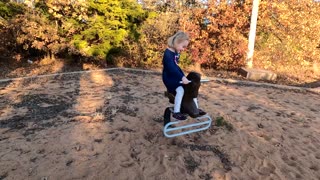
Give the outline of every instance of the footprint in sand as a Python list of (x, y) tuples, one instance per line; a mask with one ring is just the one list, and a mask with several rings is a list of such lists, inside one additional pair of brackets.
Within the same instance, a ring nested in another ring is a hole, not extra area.
[[(152, 179), (154, 179), (155, 176), (156, 177), (162, 177), (160, 176), (164, 174), (169, 170), (167, 170), (168, 168), (165, 162), (164, 163), (165, 155), (161, 154), (159, 156), (155, 157), (154, 161), (152, 161), (153, 163), (148, 175), (146, 176)], [(161, 178), (160, 178), (158, 179), (163, 179)], [(153, 178), (151, 178), (152, 176)]]
[(288, 159), (286, 159), (285, 163), (289, 165), (289, 166), (296, 167), (297, 165), (297, 158), (295, 156), (291, 155)]
[(263, 167), (262, 165), (259, 169), (259, 173), (262, 175), (268, 175), (273, 174), (276, 169), (276, 167), (271, 163), (267, 161), (269, 160), (264, 159), (263, 162)]
[(124, 168), (128, 168), (134, 165), (134, 161), (130, 160), (131, 159), (127, 159), (122, 161), (121, 160), (120, 166)]
[(319, 166), (316, 164), (314, 164), (310, 166), (309, 169), (310, 169), (317, 172), (319, 171)]
[(133, 145), (130, 149), (130, 157), (139, 162), (140, 162), (140, 157), (139, 159), (138, 155), (141, 154), (142, 150), (138, 147), (133, 147)]
[(294, 162), (296, 160), (295, 157), (291, 156), (291, 157), (287, 154), (283, 154), (282, 157), (281, 157), (284, 162), (290, 166), (294, 165), (291, 163)]
[(66, 166), (70, 166), (74, 161), (75, 160), (70, 159), (66, 161)]
[[(35, 163), (37, 159), (37, 157), (32, 157), (34, 158), (30, 158), (30, 162), (31, 162)], [(1, 179), (1, 178), (0, 177), (0, 179)]]

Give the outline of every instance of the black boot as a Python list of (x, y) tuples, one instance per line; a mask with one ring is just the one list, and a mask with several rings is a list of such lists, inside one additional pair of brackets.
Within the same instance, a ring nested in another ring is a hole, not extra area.
[(170, 120), (171, 112), (169, 107), (168, 106), (165, 110), (164, 115), (164, 127), (168, 122), (169, 124)]

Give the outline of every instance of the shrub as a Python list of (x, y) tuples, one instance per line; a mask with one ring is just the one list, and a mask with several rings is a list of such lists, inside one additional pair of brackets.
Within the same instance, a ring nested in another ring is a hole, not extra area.
[(146, 17), (146, 13), (136, 2), (129, 0), (88, 0), (70, 1), (58, 0), (54, 1), (48, 0), (38, 0), (34, 7), (28, 9), (24, 14), (12, 19), (9, 27), (14, 33), (14, 39), (17, 39), (17, 44), (22, 47), (29, 54), (41, 55), (46, 54), (52, 56), (59, 54), (66, 55), (78, 55), (100, 60), (105, 60), (109, 53), (117, 52), (116, 49), (124, 48), (125, 38), (130, 36), (138, 39), (137, 29)]
[(35, 12), (33, 13), (27, 13), (23, 15), (20, 15), (10, 21), (9, 28), (13, 31), (13, 35), (16, 39), (16, 42), (18, 46), (22, 47), (22, 49), (27, 51), (27, 54), (35, 56), (43, 55), (47, 55), (52, 56), (57, 53), (58, 53), (61, 47), (61, 42), (63, 41), (60, 37), (56, 25), (49, 21), (46, 17), (41, 14)]
[(136, 66), (151, 67), (162, 67), (162, 58), (164, 50), (167, 46), (167, 39), (175, 33), (178, 29), (178, 25), (177, 23), (178, 17), (176, 14), (168, 12), (167, 13), (161, 12), (159, 13), (150, 13), (149, 16), (139, 29), (139, 32), (141, 35), (138, 40), (130, 39), (130, 43), (127, 47), (130, 56), (134, 61)]
[(190, 33), (191, 37), (190, 49), (190, 53), (194, 62), (207, 65), (206, 66), (218, 69), (236, 69), (244, 65), (247, 46), (247, 38), (249, 23), (249, 19), (247, 15), (249, 11), (249, 3), (240, 3), (234, 2), (232, 5), (222, 1), (220, 5), (215, 2), (209, 3), (207, 8), (197, 7), (186, 10), (180, 20), (180, 25), (182, 29)]
[(87, 56), (93, 56), (99, 59), (105, 59), (109, 52), (114, 49), (122, 48), (124, 43), (125, 38), (129, 36), (136, 38), (138, 38), (137, 28), (141, 22), (145, 19), (145, 13), (140, 5), (129, 0), (111, 0), (103, 1), (92, 0), (88, 1), (87, 18), (84, 18), (85, 24), (82, 31), (78, 34), (74, 36), (71, 42), (73, 46), (83, 54)]

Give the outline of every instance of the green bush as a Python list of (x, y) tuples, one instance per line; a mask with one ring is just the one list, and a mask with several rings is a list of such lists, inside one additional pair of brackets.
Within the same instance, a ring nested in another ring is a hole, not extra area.
[(72, 38), (71, 45), (72, 45), (83, 54), (87, 56), (93, 56), (99, 59), (105, 59), (109, 53), (111, 49), (118, 48), (122, 48), (125, 42), (126, 37), (130, 36), (138, 39), (137, 26), (146, 18), (145, 11), (141, 7), (141, 6), (128, 0), (109, 0), (105, 1), (89, 0), (88, 3), (87, 17), (81, 20), (85, 22), (85, 24), (80, 32)]
[(37, 54), (46, 54), (51, 56), (59, 54), (65, 55), (66, 51), (70, 55), (78, 55), (101, 60), (105, 60), (111, 49), (123, 48), (127, 37), (132, 37), (138, 39), (139, 34), (137, 30), (146, 17), (146, 12), (136, 2), (129, 0), (99, 0), (77, 1), (69, 1), (59, 0), (55, 1), (43, 0), (39, 0), (33, 9), (28, 9), (24, 14), (11, 19), (10, 28), (17, 40), (17, 44), (29, 53), (36, 50)]
[(1, 17), (8, 20), (9, 19), (13, 17), (18, 14), (23, 14), (25, 9), (23, 5), (21, 4), (16, 3), (12, 2), (4, 1), (0, 1), (0, 17)]

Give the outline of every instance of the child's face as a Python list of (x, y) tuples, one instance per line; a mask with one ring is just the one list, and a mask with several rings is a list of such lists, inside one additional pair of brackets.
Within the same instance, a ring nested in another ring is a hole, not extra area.
[(188, 46), (189, 42), (190, 41), (185, 40), (179, 43), (177, 43), (175, 48), (178, 53), (180, 53), (182, 51)]

